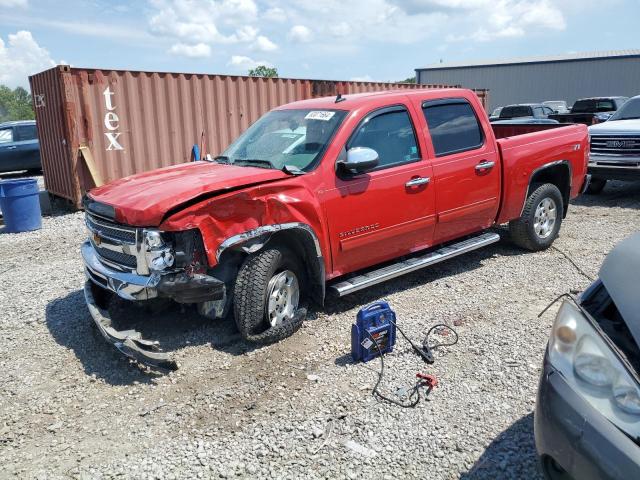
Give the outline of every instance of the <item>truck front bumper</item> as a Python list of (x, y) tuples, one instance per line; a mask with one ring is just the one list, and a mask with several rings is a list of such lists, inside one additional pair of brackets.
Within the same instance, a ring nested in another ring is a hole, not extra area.
[(169, 298), (182, 303), (197, 303), (211, 301), (223, 300), (226, 295), (225, 283), (209, 275), (199, 274), (188, 275), (183, 272), (155, 273), (144, 275), (116, 270), (107, 266), (101, 262), (97, 253), (90, 241), (86, 241), (81, 248), (87, 278), (95, 284), (116, 294), (126, 300), (148, 300), (159, 297)]
[(640, 157), (625, 157), (591, 154), (587, 172), (595, 178), (610, 180), (636, 180), (640, 179)]
[(143, 339), (140, 333), (134, 330), (117, 331), (112, 325), (112, 321), (109, 313), (107, 309), (100, 306), (96, 300), (94, 295), (96, 287), (94, 283), (87, 279), (84, 288), (85, 300), (90, 313), (95, 324), (102, 335), (108, 342), (112, 344), (122, 353), (128, 357), (146, 365), (172, 370), (176, 370), (178, 367), (176, 362), (171, 358), (169, 354), (160, 350), (158, 342)]
[(183, 272), (172, 272), (164, 274), (156, 273), (147, 276), (117, 270), (103, 264), (91, 242), (86, 241), (81, 248), (87, 279), (84, 289), (86, 303), (95, 324), (105, 339), (128, 357), (147, 365), (175, 370), (177, 365), (168, 354), (160, 350), (158, 342), (143, 339), (140, 333), (134, 330), (119, 331), (114, 328), (105, 301), (105, 292), (111, 292), (126, 300), (135, 301), (142, 301), (160, 297), (168, 298), (184, 303), (214, 302), (218, 301), (225, 303), (225, 283), (208, 275), (201, 274), (187, 275)]

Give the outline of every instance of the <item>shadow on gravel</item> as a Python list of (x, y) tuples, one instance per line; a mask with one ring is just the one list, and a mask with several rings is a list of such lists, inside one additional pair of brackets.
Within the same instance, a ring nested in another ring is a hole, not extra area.
[(614, 207), (636, 209), (640, 209), (640, 182), (631, 182), (609, 181), (604, 189), (600, 194), (592, 195), (585, 194), (572, 201), (573, 204), (581, 206), (590, 207), (598, 206), (605, 207)]
[(460, 478), (466, 480), (485, 480), (510, 479), (515, 478), (532, 480), (543, 479), (538, 469), (537, 456), (534, 440), (533, 423), (533, 412), (518, 420), (495, 438), (472, 468), (467, 472), (461, 474)]
[[(82, 364), (87, 375), (94, 375), (113, 385), (126, 385), (134, 382), (145, 383), (151, 382), (154, 378), (168, 373), (161, 371), (150, 371), (132, 362), (118, 351), (114, 346), (105, 341), (95, 326), (85, 304), (83, 290), (77, 290), (49, 303), (46, 308), (46, 324), (55, 340), (61, 345), (71, 349)], [(152, 313), (131, 303), (115, 299), (109, 309), (112, 315), (115, 327), (122, 330), (134, 329), (140, 332), (145, 339), (157, 340), (164, 351), (173, 352), (190, 346), (207, 345), (233, 355), (239, 355), (251, 350), (253, 346), (243, 341), (237, 331), (233, 322), (228, 319), (212, 321), (198, 315), (194, 308), (186, 308), (171, 302), (166, 309), (157, 313)]]
[(509, 232), (504, 228), (497, 228), (493, 230), (501, 235), (501, 241), (491, 245), (417, 271), (377, 285), (341, 298), (333, 297), (328, 294), (325, 304), (325, 311), (329, 314), (341, 313), (356, 307), (365, 305), (384, 298), (395, 293), (441, 280), (446, 283), (447, 277), (464, 272), (484, 268), (483, 261), (496, 256), (500, 257), (532, 254), (510, 243)]

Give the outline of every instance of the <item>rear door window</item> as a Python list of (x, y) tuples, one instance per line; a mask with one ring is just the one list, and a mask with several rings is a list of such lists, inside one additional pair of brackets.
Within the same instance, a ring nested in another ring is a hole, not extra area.
[(423, 112), (427, 123), (434, 148), (436, 157), (438, 157), (479, 148), (483, 145), (484, 139), (482, 128), (471, 105), (465, 99), (454, 99), (450, 100), (439, 100), (423, 103)]
[(37, 130), (36, 125), (21, 125), (16, 127), (16, 131), (17, 135), (16, 141), (22, 141), (33, 140), (37, 139)]
[(348, 148), (359, 147), (367, 147), (377, 151), (379, 158), (379, 168), (383, 168), (419, 160), (420, 156), (412, 122), (408, 112), (404, 107), (392, 107), (379, 113), (374, 112), (365, 118), (348, 143)]
[(3, 143), (8, 143), (13, 142), (13, 129), (11, 128), (3, 128), (5, 129), (0, 129), (0, 144)]

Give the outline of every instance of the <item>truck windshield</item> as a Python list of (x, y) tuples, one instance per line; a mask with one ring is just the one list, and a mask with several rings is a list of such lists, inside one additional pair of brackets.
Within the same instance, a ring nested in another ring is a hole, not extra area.
[(589, 113), (608, 112), (616, 110), (613, 100), (607, 99), (602, 99), (598, 100), (594, 99), (587, 99), (585, 100), (580, 100), (576, 101), (571, 110), (571, 113)]
[(613, 115), (609, 119), (609, 121), (615, 120), (619, 120), (640, 119), (640, 98), (635, 98), (628, 101)]
[(246, 166), (281, 169), (285, 166), (298, 168), (303, 171), (309, 171), (315, 167), (347, 112), (342, 110), (287, 109), (271, 111), (263, 116), (248, 129), (218, 158), (227, 163)]
[(500, 118), (513, 118), (522, 117), (533, 116), (532, 108), (529, 106), (508, 106), (504, 107), (500, 113)]

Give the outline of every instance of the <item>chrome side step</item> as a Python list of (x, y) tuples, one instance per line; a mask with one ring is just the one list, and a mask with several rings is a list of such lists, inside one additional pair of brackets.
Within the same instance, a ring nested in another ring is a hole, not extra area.
[(485, 233), (478, 236), (431, 251), (421, 256), (414, 257), (338, 282), (327, 287), (341, 297), (354, 292), (440, 262), (483, 247), (499, 241), (501, 237), (495, 233)]

